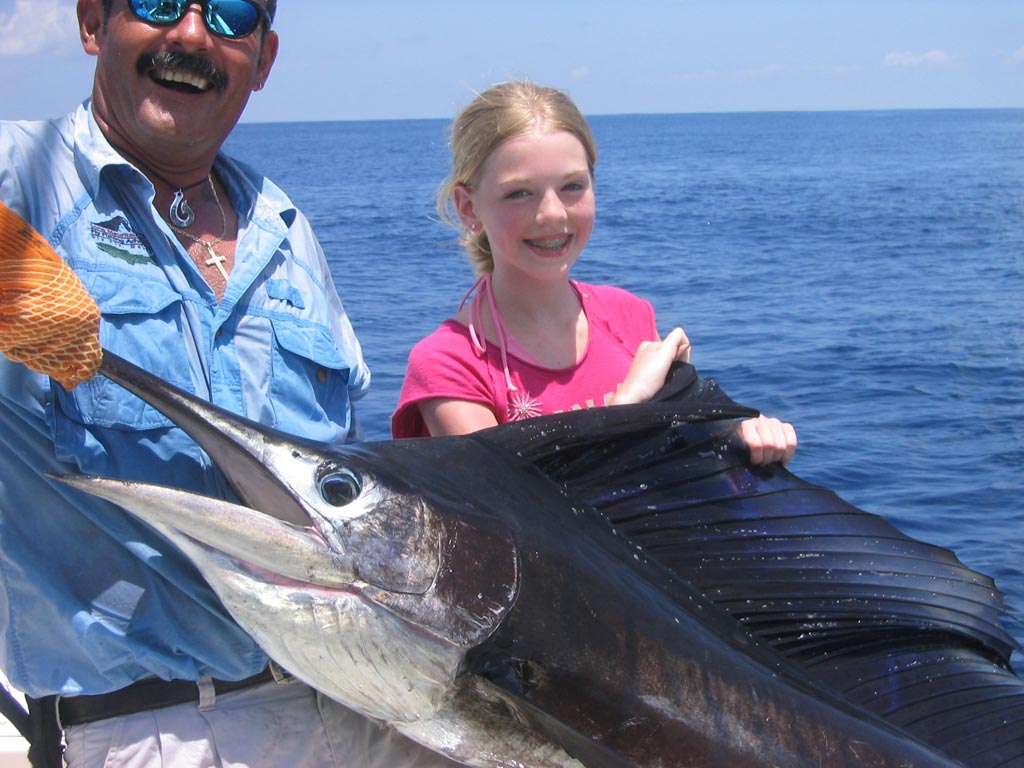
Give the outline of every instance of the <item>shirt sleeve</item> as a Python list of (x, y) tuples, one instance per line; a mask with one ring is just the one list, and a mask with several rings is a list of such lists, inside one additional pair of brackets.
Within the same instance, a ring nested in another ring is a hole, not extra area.
[(634, 353), (642, 342), (660, 339), (657, 327), (654, 308), (651, 303), (621, 288), (613, 286), (594, 286), (579, 284), (579, 288), (585, 295), (589, 295), (597, 310), (589, 314), (600, 322), (604, 322), (610, 331), (628, 348)]
[(406, 374), (400, 394), (398, 406), (392, 417), (392, 436), (396, 438), (430, 436), (418, 409), (421, 402), (435, 398), (449, 398), (481, 403), (498, 413), (499, 405), (496, 401), (494, 388), (485, 353), (476, 351), (464, 327), (452, 321), (447, 321), (439, 329), (416, 344), (410, 353)]

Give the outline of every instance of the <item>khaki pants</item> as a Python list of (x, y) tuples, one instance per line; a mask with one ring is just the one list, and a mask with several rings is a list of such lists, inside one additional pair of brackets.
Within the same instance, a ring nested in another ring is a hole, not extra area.
[(269, 683), (219, 696), (202, 706), (191, 703), (69, 727), (65, 732), (65, 760), (70, 768), (451, 768), (458, 765), (316, 693), (309, 687), (295, 680), (284, 683)]

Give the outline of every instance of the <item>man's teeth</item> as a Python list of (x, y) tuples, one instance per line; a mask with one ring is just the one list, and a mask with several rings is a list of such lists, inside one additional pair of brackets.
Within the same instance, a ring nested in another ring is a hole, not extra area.
[(565, 235), (556, 239), (538, 240), (529, 240), (527, 241), (531, 246), (551, 250), (557, 250), (564, 247), (568, 244), (570, 237), (569, 235)]
[(212, 83), (208, 80), (191, 73), (176, 71), (174, 70), (164, 69), (155, 71), (156, 79), (167, 82), (173, 82), (188, 85), (202, 91), (208, 90), (212, 87)]

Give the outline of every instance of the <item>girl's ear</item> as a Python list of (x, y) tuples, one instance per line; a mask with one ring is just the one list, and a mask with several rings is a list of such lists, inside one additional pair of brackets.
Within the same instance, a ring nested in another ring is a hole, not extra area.
[(467, 187), (463, 184), (458, 184), (453, 189), (453, 197), (456, 211), (464, 227), (471, 231), (476, 231), (480, 225), (480, 220), (476, 215), (472, 197)]

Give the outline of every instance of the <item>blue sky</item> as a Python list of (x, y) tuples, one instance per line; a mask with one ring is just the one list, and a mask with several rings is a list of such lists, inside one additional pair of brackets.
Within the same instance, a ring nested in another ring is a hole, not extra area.
[[(243, 119), (250, 121), (329, 120), (449, 117), (477, 91), (499, 80), (523, 77), (567, 89), (586, 113), (704, 112), (924, 108), (1024, 107), (1024, 0), (519, 0), (511, 4), (476, 0), (279, 0), (280, 56), (267, 88), (253, 98)], [(0, 0), (0, 119), (49, 117), (64, 113), (88, 93), (93, 65), (78, 43), (73, 0)]]

